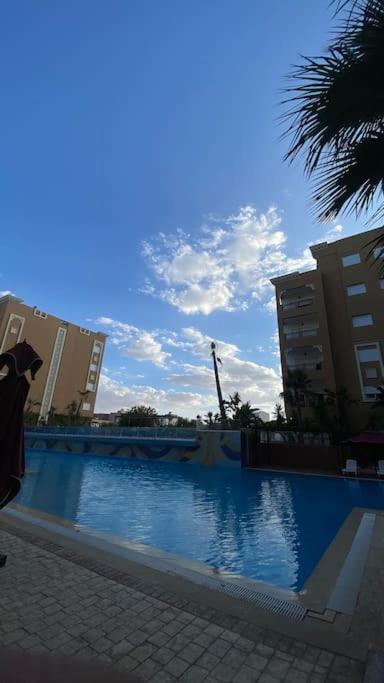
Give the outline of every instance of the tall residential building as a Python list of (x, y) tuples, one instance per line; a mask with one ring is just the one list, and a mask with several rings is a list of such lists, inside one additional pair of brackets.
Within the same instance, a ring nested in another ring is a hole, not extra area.
[[(33, 410), (39, 413), (44, 420), (54, 406), (56, 413), (65, 414), (70, 403), (74, 401), (78, 404), (81, 400), (80, 415), (87, 417), (92, 417), (94, 410), (106, 335), (100, 332), (94, 332), (60, 319), (36, 308), (25, 305), (21, 299), (8, 295), (0, 298), (0, 354), (24, 339), (33, 346), (44, 362), (43, 366), (31, 384), (29, 398), (34, 405)], [(87, 392), (82, 395), (78, 392)]]
[[(301, 368), (311, 381), (311, 390), (322, 394), (325, 388), (335, 392), (344, 386), (355, 401), (347, 406), (351, 425), (357, 430), (365, 428), (375, 416), (384, 416), (384, 409), (379, 408), (371, 409), (378, 393), (378, 386), (384, 385), (383, 353), (384, 349), (384, 280), (380, 273), (380, 266), (384, 265), (384, 251), (377, 247), (371, 255), (373, 240), (383, 233), (383, 229), (376, 229), (330, 243), (325, 242), (311, 246), (311, 252), (317, 263), (317, 269), (302, 273), (296, 272), (272, 279), (276, 292), (283, 383), (289, 369)], [(303, 396), (303, 417), (313, 416), (307, 401)], [(291, 407), (286, 405), (287, 415), (291, 415)]]

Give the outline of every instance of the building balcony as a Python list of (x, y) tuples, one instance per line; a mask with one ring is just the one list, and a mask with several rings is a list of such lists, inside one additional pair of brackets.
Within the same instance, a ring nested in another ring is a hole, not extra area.
[(287, 340), (294, 340), (307, 337), (311, 337), (316, 336), (318, 332), (318, 328), (311, 328), (313, 329), (308, 329), (304, 330), (288, 332), (284, 333)]
[(311, 337), (315, 337), (318, 333), (319, 324), (316, 315), (304, 315), (299, 317), (285, 320), (283, 324), (283, 329), (286, 340), (294, 340)]
[(305, 308), (314, 305), (314, 287), (311, 285), (305, 285), (300, 287), (287, 289), (280, 293), (280, 304), (282, 307), (283, 311), (292, 310), (298, 308)]
[(300, 370), (307, 373), (317, 373), (323, 370), (323, 361), (322, 346), (302, 346), (300, 347), (292, 348), (286, 351), (286, 365), (288, 370)]
[(321, 371), (322, 369), (322, 361), (317, 361), (319, 362), (299, 362), (291, 363), (287, 364), (287, 369), (290, 370), (301, 370), (306, 372), (311, 371)]

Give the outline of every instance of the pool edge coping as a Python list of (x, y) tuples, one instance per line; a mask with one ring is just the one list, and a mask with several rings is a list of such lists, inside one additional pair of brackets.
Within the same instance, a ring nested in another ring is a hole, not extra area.
[[(139, 584), (135, 589), (146, 594), (146, 588), (142, 584), (147, 584), (157, 590), (168, 591), (177, 597), (172, 604), (188, 610), (199, 616), (196, 606), (201, 608), (201, 617), (208, 618), (207, 611), (234, 618), (249, 625), (250, 629), (254, 626), (280, 633), (288, 637), (302, 640), (309, 644), (362, 662), (366, 661), (368, 644), (364, 638), (354, 638), (325, 625), (306, 621), (295, 621), (284, 616), (277, 615), (233, 597), (194, 583), (188, 579), (177, 575), (171, 575), (119, 557), (110, 553), (106, 550), (101, 550), (85, 545), (79, 537), (81, 533), (76, 533), (76, 538), (68, 538), (36, 524), (32, 518), (22, 519), (9, 514), (4, 510), (4, 515), (0, 521), (0, 527), (7, 533), (18, 535), (28, 542), (36, 545), (65, 559), (125, 585), (130, 585), (123, 579), (127, 575)], [(187, 606), (181, 607), (181, 603), (187, 602)]]

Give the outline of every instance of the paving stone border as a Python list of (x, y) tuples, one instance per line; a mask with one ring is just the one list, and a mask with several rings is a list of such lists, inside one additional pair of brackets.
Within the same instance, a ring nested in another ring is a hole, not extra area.
[(9, 547), (9, 564), (0, 575), (0, 645), (30, 652), (51, 652), (101, 661), (125, 671), (132, 671), (143, 680), (159, 683), (170, 683), (178, 680), (193, 683), (252, 683), (276, 683), (283, 680), (289, 683), (362, 683), (365, 666), (362, 662), (311, 646), (304, 642), (255, 625), (186, 599), (160, 586), (104, 565), (18, 527), (0, 521), (0, 544), (5, 553)]

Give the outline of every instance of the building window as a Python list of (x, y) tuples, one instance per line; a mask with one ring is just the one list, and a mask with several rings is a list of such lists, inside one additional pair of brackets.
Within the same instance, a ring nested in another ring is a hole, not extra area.
[(34, 314), (35, 316), (40, 318), (45, 319), (48, 317), (47, 313), (37, 309), (34, 309)]
[(88, 402), (83, 402), (82, 406), (82, 410), (85, 411), (90, 411), (91, 407), (91, 404)]
[(89, 330), (85, 328), (80, 327), (79, 330), (80, 328), (80, 333), (88, 336), (90, 335), (90, 330)]
[(365, 373), (367, 378), (369, 379), (373, 379), (377, 378), (377, 369), (373, 367), (374, 368), (366, 368)]
[(384, 258), (384, 247), (378, 247), (373, 250), (373, 255), (375, 259), (382, 258)]
[(373, 319), (371, 314), (365, 314), (363, 315), (354, 316), (353, 315), (352, 320), (353, 327), (357, 327), (373, 325)]
[(18, 329), (19, 328), (12, 326), (10, 330), (10, 333), (13, 334), (17, 334), (18, 330)]
[(95, 391), (95, 387), (94, 383), (90, 382), (88, 382), (86, 386), (86, 390), (89, 391)]
[(379, 394), (379, 390), (377, 387), (373, 386), (364, 386), (364, 398), (368, 400), (375, 400), (378, 394)]
[(97, 371), (98, 365), (95, 363), (91, 363), (90, 368), (91, 371)]
[(342, 257), (342, 263), (344, 267), (346, 267), (354, 265), (361, 263), (360, 253), (354, 253), (356, 254), (352, 254)]
[(347, 286), (347, 294), (348, 296), (352, 296), (366, 293), (366, 287), (364, 283), (358, 283), (356, 284)]
[(366, 345), (357, 347), (357, 352), (359, 361), (362, 362), (380, 361), (380, 353), (377, 344)]

